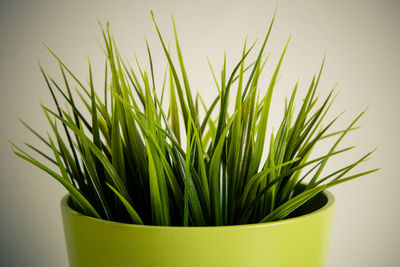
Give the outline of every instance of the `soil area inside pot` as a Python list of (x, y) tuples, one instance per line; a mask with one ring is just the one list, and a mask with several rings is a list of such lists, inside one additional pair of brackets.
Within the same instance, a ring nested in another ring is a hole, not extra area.
[(308, 214), (316, 211), (320, 209), (326, 205), (328, 201), (328, 199), (325, 194), (324, 195), (322, 191), (309, 200), (289, 215), (288, 218), (292, 218)]

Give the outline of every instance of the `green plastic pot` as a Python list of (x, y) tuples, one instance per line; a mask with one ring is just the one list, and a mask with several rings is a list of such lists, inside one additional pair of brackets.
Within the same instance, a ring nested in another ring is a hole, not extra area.
[(70, 266), (101, 267), (122, 267), (127, 266), (150, 267), (239, 267), (318, 267), (326, 265), (330, 240), (330, 236), (334, 207), (334, 196), (330, 193), (325, 191), (315, 197), (302, 208), (303, 215), (281, 221), (265, 223), (233, 226), (207, 227), (179, 227), (143, 226), (113, 222), (94, 218), (83, 215), (73, 210), (69, 205), (69, 194), (62, 199), (61, 205), (66, 242)]

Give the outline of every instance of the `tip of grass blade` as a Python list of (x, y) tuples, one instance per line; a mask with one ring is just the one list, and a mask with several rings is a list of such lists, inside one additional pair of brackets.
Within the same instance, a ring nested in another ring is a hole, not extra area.
[(16, 145), (9, 139), (6, 139), (6, 140), (12, 147), (13, 152), (15, 153), (14, 147), (15, 149)]
[(292, 38), (292, 34), (290, 34), (286, 43), (285, 46), (283, 54), (285, 53), (287, 49)]
[(362, 114), (366, 113), (370, 106), (370, 102), (368, 102), (367, 106), (365, 108), (362, 113), (364, 113)]
[(47, 44), (43, 41), (41, 41), (42, 45), (47, 48), (48, 48)]

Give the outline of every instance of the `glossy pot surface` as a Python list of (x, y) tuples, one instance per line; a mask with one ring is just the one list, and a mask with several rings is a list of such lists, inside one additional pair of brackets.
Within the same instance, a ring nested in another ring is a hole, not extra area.
[(275, 222), (234, 226), (186, 227), (143, 226), (106, 221), (86, 216), (75, 211), (68, 205), (69, 195), (65, 196), (61, 202), (64, 229), (70, 266), (75, 267), (81, 266), (88, 267), (123, 267), (127, 266), (150, 267), (264, 267), (315, 267), (326, 266), (330, 240), (330, 236), (335, 200), (331, 193), (325, 191), (310, 201), (310, 205), (305, 210), (306, 214), (297, 217)]

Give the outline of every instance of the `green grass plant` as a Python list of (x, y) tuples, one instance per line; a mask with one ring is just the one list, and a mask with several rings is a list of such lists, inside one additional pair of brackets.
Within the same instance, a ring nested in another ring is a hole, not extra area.
[[(357, 128), (356, 123), (364, 113), (359, 114), (345, 129), (331, 130), (337, 118), (323, 123), (335, 97), (333, 89), (325, 99), (321, 99), (317, 90), (325, 59), (318, 74), (314, 76), (303, 99), (299, 110), (295, 111), (298, 83), (296, 83), (289, 99), (284, 102), (284, 111), (281, 123), (271, 135), (267, 135), (272, 98), (288, 44), (284, 48), (264, 94), (259, 90), (265, 86), (259, 81), (268, 58), (263, 55), (275, 20), (270, 23), (266, 36), (253, 61), (249, 61), (248, 57), (254, 49), (255, 43), (249, 46), (245, 40), (241, 58), (232, 71), (228, 71), (225, 59), (219, 80), (211, 67), (218, 94), (208, 107), (199, 94), (194, 97), (186, 70), (174, 20), (173, 25), (178, 65), (174, 60), (152, 14), (154, 25), (167, 61), (167, 67), (162, 86), (155, 86), (155, 72), (150, 48), (146, 41), (150, 70), (146, 71), (139, 65), (136, 71), (121, 57), (108, 25), (104, 28), (101, 24), (104, 54), (106, 58), (103, 94), (99, 96), (95, 91), (91, 65), (89, 60), (89, 82), (85, 84), (47, 47), (59, 64), (62, 81), (57, 83), (40, 67), (47, 86), (54, 100), (56, 108), (41, 106), (51, 128), (51, 133), (42, 136), (26, 122), (21, 121), (26, 128), (39, 138), (47, 148), (47, 152), (28, 143), (28, 147), (44, 159), (45, 163), (11, 143), (15, 154), (38, 167), (58, 180), (69, 191), (74, 209), (86, 215), (107, 220), (138, 224), (176, 226), (219, 226), (277, 221), (293, 216), (298, 209), (317, 194), (331, 187), (376, 171), (376, 169), (349, 175), (350, 171), (369, 158), (373, 151), (331, 173), (322, 174), (327, 162), (334, 157), (339, 157), (354, 147), (339, 148), (339, 144), (346, 135)], [(324, 139), (334, 139), (333, 144), (327, 153), (311, 158), (318, 144)], [(165, 91), (169, 91), (169, 100), (164, 100)], [(67, 104), (63, 108), (56, 96)], [(233, 111), (229, 112), (228, 105), (233, 104)], [(78, 86), (73, 94), (73, 84)], [(84, 111), (77, 103), (84, 105)], [(167, 102), (169, 107), (163, 108)]]

